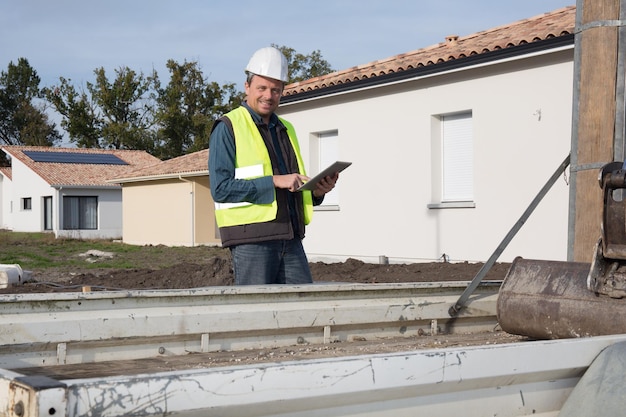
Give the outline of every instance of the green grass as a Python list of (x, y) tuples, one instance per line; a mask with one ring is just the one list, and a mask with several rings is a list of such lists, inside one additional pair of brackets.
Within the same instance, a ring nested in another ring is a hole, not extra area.
[[(156, 269), (174, 265), (181, 262), (195, 262), (199, 263), (216, 251), (224, 249), (212, 247), (177, 247), (155, 246), (141, 246), (131, 245), (109, 240), (56, 239), (52, 233), (25, 233), (0, 230), (0, 264), (19, 264), (24, 270), (77, 267), (84, 268), (109, 268), (114, 269), (147, 268)], [(112, 258), (98, 258), (98, 262), (90, 263), (84, 255), (91, 250), (106, 252), (113, 254)]]

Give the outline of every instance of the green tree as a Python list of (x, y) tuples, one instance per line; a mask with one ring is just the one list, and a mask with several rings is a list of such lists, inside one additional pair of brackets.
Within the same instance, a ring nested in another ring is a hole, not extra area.
[(36, 72), (25, 58), (19, 58), (17, 64), (10, 62), (6, 71), (0, 72), (0, 143), (11, 145), (31, 145), (52, 146), (62, 138), (56, 129), (56, 125), (49, 120), (44, 103), (41, 99), (42, 93), (39, 87), (40, 79)]
[(154, 148), (155, 137), (152, 130), (155, 98), (154, 87), (158, 78), (155, 72), (150, 76), (145, 77), (142, 72), (138, 74), (126, 66), (116, 70), (116, 77), (113, 83), (109, 81), (103, 67), (95, 70), (96, 80), (95, 84), (87, 83), (87, 87), (94, 102), (100, 110), (101, 133), (102, 133), (101, 147), (119, 149), (139, 149), (150, 151)]
[(236, 91), (233, 84), (220, 85), (206, 80), (197, 62), (186, 62), (180, 64), (170, 59), (166, 64), (170, 74), (170, 80), (166, 87), (158, 89), (156, 118), (158, 125), (159, 148), (157, 150), (161, 159), (167, 159), (203, 149), (208, 147), (210, 133), (214, 120), (241, 103), (243, 96)]
[(158, 83), (156, 72), (147, 77), (126, 67), (122, 67), (115, 71), (116, 75), (114, 81), (109, 80), (103, 67), (94, 70), (96, 78), (94, 83), (86, 82), (86, 91), (77, 91), (68, 79), (60, 78), (60, 84), (45, 90), (46, 97), (63, 117), (61, 124), (67, 131), (71, 141), (82, 147), (125, 149), (136, 149), (154, 151), (156, 138), (153, 128), (154, 120), (155, 87)]
[(289, 67), (289, 79), (288, 84), (301, 81), (331, 73), (333, 70), (331, 66), (322, 56), (320, 51), (316, 50), (307, 55), (298, 53), (292, 48), (285, 46), (280, 46), (273, 44), (271, 45), (281, 50), (287, 59)]
[(44, 89), (45, 97), (62, 117), (61, 126), (68, 133), (70, 140), (75, 143), (78, 147), (87, 148), (96, 148), (100, 147), (100, 139), (102, 135), (101, 122), (97, 114), (96, 107), (87, 94), (83, 91), (77, 92), (75, 87), (71, 84), (71, 80), (61, 77), (59, 86)]

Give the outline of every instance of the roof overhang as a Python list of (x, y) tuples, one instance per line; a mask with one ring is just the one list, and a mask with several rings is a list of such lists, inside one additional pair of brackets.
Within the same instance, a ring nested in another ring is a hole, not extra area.
[(121, 185), (117, 183), (111, 183), (111, 185), (86, 185), (64, 184), (50, 184), (51, 187), (59, 190), (64, 189), (74, 189), (81, 190), (88, 189), (99, 190), (97, 189), (104, 190), (112, 190), (121, 188)]
[(111, 180), (107, 180), (107, 182), (122, 184), (122, 183), (141, 182), (154, 181), (172, 179), (178, 179), (190, 177), (195, 177), (208, 176), (209, 174), (208, 170), (204, 170), (202, 171), (164, 174), (152, 175), (140, 176), (124, 178), (116, 178)]
[(282, 97), (280, 103), (281, 107), (322, 98), (375, 88), (453, 72), (489, 65), (541, 55), (574, 48), (574, 33), (557, 37), (483, 53), (407, 70), (335, 85)]

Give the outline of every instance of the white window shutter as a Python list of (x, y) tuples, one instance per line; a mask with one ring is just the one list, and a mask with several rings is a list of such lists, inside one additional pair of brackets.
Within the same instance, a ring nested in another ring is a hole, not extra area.
[(471, 113), (460, 113), (462, 114), (447, 115), (442, 117), (442, 135), (443, 179), (442, 202), (473, 201), (473, 184), (474, 180), (473, 175), (473, 149), (472, 118)]
[[(319, 167), (320, 171), (335, 162), (339, 159), (339, 139), (337, 130), (336, 131), (319, 134), (320, 152), (320, 159)], [(339, 183), (331, 192), (330, 192), (325, 195), (323, 205), (327, 206), (330, 205), (339, 205)]]

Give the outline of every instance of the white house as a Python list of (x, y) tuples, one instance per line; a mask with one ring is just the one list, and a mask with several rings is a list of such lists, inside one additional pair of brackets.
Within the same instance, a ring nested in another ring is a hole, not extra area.
[(110, 177), (123, 174), (140, 166), (152, 164), (160, 160), (143, 151), (14, 146), (1, 146), (0, 149), (6, 153), (11, 160), (11, 171), (0, 170), (2, 193), (2, 214), (1, 218), (3, 227), (14, 231), (25, 232), (54, 232), (57, 237), (92, 238), (118, 239), (122, 237), (122, 192), (120, 184), (110, 183), (106, 181)]
[[(310, 260), (355, 258), (375, 262), (383, 255), (393, 262), (414, 262), (446, 259), (453, 261), (486, 261), (503, 241), (538, 193), (569, 154), (571, 143), (575, 7), (569, 7), (467, 36), (450, 36), (439, 44), (287, 86), (278, 114), (294, 124), (311, 175), (335, 160), (350, 161), (354, 164), (341, 174), (337, 188), (316, 211), (304, 242)], [(515, 257), (566, 260), (568, 231), (568, 178), (567, 171), (556, 182), (498, 259), (509, 262)]]

